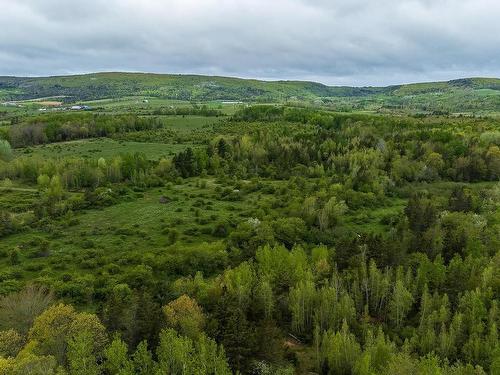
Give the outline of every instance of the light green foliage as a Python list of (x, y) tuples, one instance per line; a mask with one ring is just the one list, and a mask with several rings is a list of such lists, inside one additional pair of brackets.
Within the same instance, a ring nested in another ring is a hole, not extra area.
[(200, 307), (197, 302), (186, 295), (182, 295), (182, 296), (164, 306), (163, 310), (166, 320), (167, 326), (171, 328), (176, 329), (179, 333), (192, 339), (196, 339), (202, 333), (205, 323), (205, 317)]
[(173, 374), (186, 375), (194, 373), (204, 375), (225, 375), (230, 373), (225, 357), (224, 351), (219, 348), (214, 341), (202, 336), (195, 342), (186, 337), (178, 336), (174, 330), (166, 329), (160, 335), (160, 344), (157, 350), (158, 360), (158, 367), (161, 374)]
[(104, 366), (109, 374), (114, 375), (134, 375), (134, 369), (133, 362), (129, 359), (128, 354), (128, 349), (126, 344), (117, 336), (116, 336), (105, 350), (104, 353), (105, 359)]
[(145, 341), (141, 341), (137, 347), (134, 353), (132, 358), (135, 374), (140, 375), (146, 375), (153, 374), (156, 364), (153, 360), (151, 352), (148, 349), (147, 343)]
[(392, 297), (389, 303), (390, 316), (396, 326), (400, 327), (412, 306), (413, 302), (413, 298), (410, 292), (406, 289), (401, 280), (397, 280), (393, 290)]
[(224, 283), (227, 288), (228, 292), (236, 298), (240, 307), (245, 308), (249, 305), (252, 289), (255, 282), (255, 274), (253, 268), (249, 263), (243, 263), (233, 270), (229, 270), (225, 272), (224, 277)]
[(55, 357), (60, 364), (64, 363), (69, 340), (74, 340), (75, 336), (85, 332), (86, 334), (84, 342), (82, 338), (73, 343), (78, 350), (90, 350), (86, 347), (82, 349), (83, 343), (88, 344), (90, 341), (94, 351), (98, 352), (102, 350), (107, 340), (105, 329), (96, 316), (92, 314), (84, 313), (77, 313), (72, 306), (62, 304), (58, 304), (47, 309), (39, 316), (35, 319), (32, 327), (29, 332), (29, 340), (35, 343), (34, 346), (37, 352), (46, 355), (51, 355)]
[(0, 139), (0, 161), (9, 161), (12, 157), (12, 150), (11, 146), (7, 140), (4, 140)]
[(316, 295), (315, 287), (313, 282), (309, 280), (306, 280), (301, 282), (295, 287), (290, 290), (289, 303), (292, 316), (292, 327), (295, 332), (299, 334), (303, 333), (311, 329), (313, 321), (313, 317)]
[(323, 334), (321, 342), (321, 362), (325, 363), (328, 369), (328, 374), (351, 374), (360, 355), (360, 345), (358, 344), (354, 335), (350, 333), (346, 322), (344, 321), (341, 330), (336, 332), (332, 331), (327, 331)]
[(0, 357), (8, 358), (9, 357), (15, 357), (23, 345), (23, 338), (18, 332), (13, 329), (7, 329), (9, 330), (0, 331)]
[(86, 330), (75, 335), (68, 341), (67, 358), (69, 365), (69, 373), (72, 375), (97, 375), (101, 373), (98, 364), (97, 366), (96, 357), (94, 351), (93, 336)]

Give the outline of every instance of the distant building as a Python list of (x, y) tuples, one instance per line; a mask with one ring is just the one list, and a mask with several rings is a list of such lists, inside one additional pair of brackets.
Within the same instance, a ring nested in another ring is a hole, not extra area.
[(90, 106), (84, 105), (75, 105), (70, 107), (70, 110), (90, 110), (91, 108)]

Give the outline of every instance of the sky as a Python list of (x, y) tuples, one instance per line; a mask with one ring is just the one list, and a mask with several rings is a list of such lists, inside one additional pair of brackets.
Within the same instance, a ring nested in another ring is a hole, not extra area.
[(168, 73), (189, 73), (265, 79), (288, 79), (311, 80), (333, 85), (376, 86), (402, 83), (443, 80), (475, 76), (500, 77), (500, 0), (78, 0), (0, 0), (0, 75), (34, 76), (60, 75), (106, 71), (126, 71)]

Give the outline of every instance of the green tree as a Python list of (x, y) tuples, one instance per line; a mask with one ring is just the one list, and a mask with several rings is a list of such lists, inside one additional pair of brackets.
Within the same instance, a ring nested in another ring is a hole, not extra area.
[(36, 317), (40, 315), (45, 310), (54, 302), (54, 298), (53, 293), (44, 287), (31, 284), (19, 291), (0, 298), (0, 328), (5, 329), (14, 329), (23, 335), (27, 333)]
[(4, 140), (0, 139), (0, 160), (7, 161), (11, 160), (12, 156), (12, 149), (10, 143), (6, 140)]
[(164, 306), (163, 310), (166, 320), (167, 326), (176, 330), (181, 334), (195, 340), (202, 332), (205, 324), (205, 317), (200, 307), (195, 300), (183, 294), (182, 296)]
[(67, 358), (69, 369), (71, 375), (96, 375), (100, 374), (100, 369), (97, 363), (96, 356), (94, 352), (93, 335), (87, 331), (84, 331), (77, 334), (68, 340)]
[(58, 304), (50, 307), (34, 320), (33, 326), (29, 332), (28, 339), (36, 343), (35, 347), (38, 352), (44, 355), (53, 355), (59, 364), (65, 363), (67, 346), (69, 341), (82, 332), (86, 332), (87, 335), (91, 336), (91, 340), (95, 353), (101, 352), (107, 340), (106, 332), (104, 327), (95, 315), (87, 313), (77, 313), (71, 305)]
[(290, 290), (289, 299), (289, 306), (292, 317), (292, 328), (295, 333), (302, 334), (310, 332), (313, 322), (314, 310), (317, 296), (314, 284), (311, 280), (303, 280), (295, 287)]
[(137, 310), (137, 302), (136, 297), (133, 292), (127, 284), (117, 284), (112, 289), (103, 307), (103, 321), (110, 332), (116, 332), (120, 333), (122, 338), (128, 343), (132, 343), (135, 338), (135, 333), (136, 329), (135, 322), (135, 318)]
[(325, 204), (323, 208), (319, 211), (318, 215), (318, 219), (319, 225), (321, 230), (326, 230), (334, 226), (338, 223), (342, 216), (347, 210), (347, 206), (344, 201), (340, 201), (335, 197), (331, 197)]
[(390, 318), (397, 327), (401, 327), (402, 324), (413, 304), (413, 299), (412, 295), (405, 287), (401, 280), (396, 280), (396, 281), (390, 302), (389, 301)]
[(154, 373), (156, 366), (156, 364), (153, 359), (151, 353), (148, 349), (147, 342), (142, 340), (137, 347), (134, 353), (132, 358), (134, 369), (136, 375), (149, 375)]
[(327, 369), (327, 374), (338, 375), (347, 375), (351, 374), (358, 359), (361, 353), (360, 345), (358, 343), (354, 335), (350, 333), (346, 322), (344, 321), (341, 331), (335, 332), (330, 330), (323, 333), (321, 344), (321, 361)]
[(157, 349), (158, 367), (161, 374), (184, 375), (190, 374), (190, 370), (194, 367), (193, 361), (195, 361), (194, 354), (194, 349), (192, 341), (186, 337), (179, 336), (175, 330), (169, 329), (161, 331), (159, 345)]
[(128, 354), (128, 349), (126, 343), (121, 340), (119, 336), (115, 336), (109, 346), (105, 349), (104, 354), (105, 358), (104, 367), (109, 375), (134, 375), (134, 369), (133, 362), (129, 359)]
[(13, 329), (7, 329), (9, 330), (0, 331), (0, 357), (15, 357), (22, 347), (24, 343), (24, 339), (18, 332)]

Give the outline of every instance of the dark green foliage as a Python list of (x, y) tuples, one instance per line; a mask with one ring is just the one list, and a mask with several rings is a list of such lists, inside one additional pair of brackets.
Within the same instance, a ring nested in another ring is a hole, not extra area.
[(116, 116), (68, 113), (70, 114), (53, 114), (40, 117), (35, 117), (28, 120), (24, 123), (17, 124), (10, 127), (8, 136), (13, 147), (22, 147), (47, 143), (58, 142), (79, 139), (110, 136), (116, 133), (121, 133), (145, 130), (156, 129), (162, 126), (161, 122), (157, 119), (153, 118), (144, 118), (133, 115), (124, 115)]

